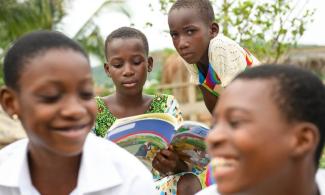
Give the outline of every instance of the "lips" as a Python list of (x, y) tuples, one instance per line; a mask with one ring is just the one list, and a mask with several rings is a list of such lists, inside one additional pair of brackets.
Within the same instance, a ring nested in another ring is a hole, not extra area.
[(59, 136), (71, 139), (77, 139), (85, 137), (85, 136), (90, 130), (90, 125), (88, 124), (85, 124), (81, 125), (77, 125), (61, 127), (53, 128), (53, 130), (52, 132)]
[(193, 53), (182, 53), (181, 55), (184, 59), (188, 59), (192, 57), (193, 55)]
[(137, 81), (131, 80), (133, 81), (126, 81), (122, 82), (122, 84), (123, 86), (128, 88), (133, 87), (137, 85)]

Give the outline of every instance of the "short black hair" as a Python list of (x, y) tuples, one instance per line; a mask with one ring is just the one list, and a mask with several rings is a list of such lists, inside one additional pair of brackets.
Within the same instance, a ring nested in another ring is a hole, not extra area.
[(215, 21), (215, 16), (213, 8), (211, 2), (208, 0), (177, 0), (172, 6), (169, 11), (169, 13), (173, 10), (177, 9), (186, 8), (192, 8), (197, 9), (197, 10), (200, 15), (200, 16), (205, 23), (209, 25), (211, 23)]
[(88, 59), (88, 56), (84, 50), (74, 41), (60, 32), (56, 32), (52, 31), (43, 30), (41, 31), (37, 31), (26, 34), (20, 38), (16, 40), (12, 46), (8, 51), (4, 59), (4, 64), (3, 68), (5, 84), (12, 89), (19, 90), (19, 82), (21, 74), (27, 63), (30, 59), (35, 57), (51, 49), (71, 49), (75, 51), (79, 52), (83, 55)]
[(247, 80), (259, 79), (274, 80), (275, 82), (273, 89), (274, 95), (272, 94), (273, 99), (278, 106), (284, 117), (286, 117), (288, 121), (304, 121), (312, 123), (318, 127), (320, 135), (320, 142), (316, 149), (315, 160), (316, 166), (318, 167), (324, 145), (325, 127), (325, 86), (319, 78), (310, 71), (291, 65), (262, 65), (247, 70), (239, 74), (234, 80), (242, 79)]
[(110, 42), (114, 39), (123, 39), (134, 38), (139, 39), (143, 42), (144, 50), (145, 48), (145, 53), (148, 57), (149, 51), (149, 47), (147, 39), (145, 35), (141, 31), (131, 27), (120, 27), (112, 32), (108, 35), (105, 41), (105, 52), (106, 60), (108, 59), (108, 55), (107, 52), (108, 52), (107, 48)]

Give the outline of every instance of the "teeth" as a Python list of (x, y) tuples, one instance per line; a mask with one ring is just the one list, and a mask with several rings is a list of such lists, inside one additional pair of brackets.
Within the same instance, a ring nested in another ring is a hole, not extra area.
[(213, 159), (212, 159), (210, 163), (210, 164), (212, 167), (212, 169), (217, 169), (223, 167), (227, 167), (232, 166), (232, 161), (234, 160), (218, 157)]

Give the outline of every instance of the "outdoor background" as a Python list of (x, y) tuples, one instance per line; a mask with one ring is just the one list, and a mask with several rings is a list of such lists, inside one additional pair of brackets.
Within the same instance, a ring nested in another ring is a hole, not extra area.
[[(107, 78), (103, 70), (104, 56), (104, 40), (109, 33), (121, 26), (132, 26), (139, 29), (145, 33), (149, 42), (150, 52), (154, 59), (154, 70), (150, 75), (145, 87), (145, 92), (151, 94), (159, 92), (173, 94), (180, 103), (185, 119), (197, 120), (209, 124), (211, 116), (206, 109), (196, 87), (188, 83), (188, 76), (187, 72), (175, 51), (168, 31), (167, 14), (173, 0), (46, 0), (0, 0), (0, 53), (0, 66), (2, 66), (4, 55), (15, 39), (28, 32), (35, 30), (48, 29), (60, 31), (79, 42), (87, 51), (90, 55), (93, 74), (96, 85), (96, 94), (101, 96), (111, 94), (114, 90), (111, 80)], [(319, 0), (212, 0), (217, 20), (223, 33), (240, 43), (243, 47), (247, 48), (264, 63), (288, 63), (300, 66), (313, 71), (325, 81), (325, 30), (324, 26), (325, 10), (325, 1)], [(8, 118), (0, 108), (0, 147), (14, 140), (25, 136), (19, 124)], [(0, 87), (3, 83), (1, 67), (0, 76)], [(322, 164), (325, 168), (325, 160)]]

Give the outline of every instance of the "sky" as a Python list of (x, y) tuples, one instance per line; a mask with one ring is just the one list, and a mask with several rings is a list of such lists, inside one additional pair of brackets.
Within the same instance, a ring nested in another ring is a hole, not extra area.
[[(130, 18), (116, 11), (113, 11), (117, 9), (106, 9), (102, 11), (102, 14), (96, 17), (95, 22), (100, 28), (102, 35), (105, 37), (116, 28), (123, 26), (130, 26), (132, 23), (136, 29), (137, 28), (144, 32), (148, 39), (150, 50), (152, 51), (165, 48), (173, 48), (172, 41), (168, 33), (167, 15), (162, 14), (159, 10), (159, 0), (125, 0), (127, 10), (129, 10), (132, 18)], [(64, 18), (62, 26), (63, 32), (72, 37), (85, 22), (100, 6), (104, 0), (72, 0), (68, 6), (68, 15)], [(313, 23), (307, 26), (307, 30), (303, 36), (299, 41), (300, 44), (306, 44), (325, 45), (325, 24), (324, 20), (325, 16), (325, 0), (306, 0), (308, 1), (307, 5), (303, 4), (299, 4), (299, 2), (306, 2), (302, 0), (296, 0), (298, 3), (298, 11), (306, 7), (316, 10)], [(153, 27), (146, 27), (147, 22), (153, 23)], [(151, 11), (147, 5), (152, 4), (152, 6), (155, 11)], [(124, 0), (112, 0), (116, 2), (120, 2)]]

